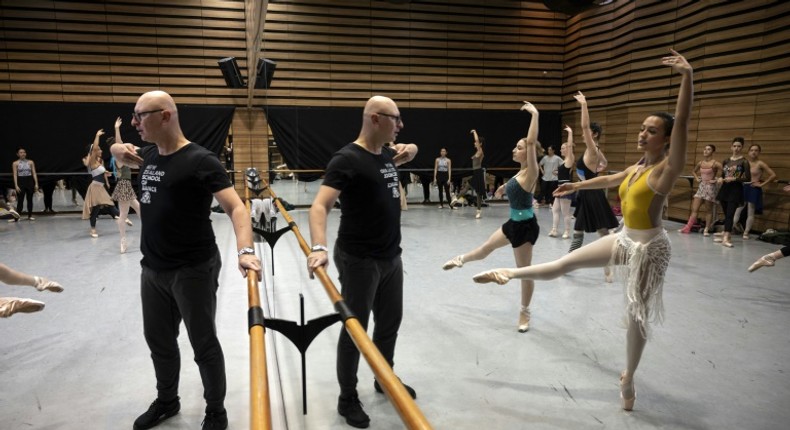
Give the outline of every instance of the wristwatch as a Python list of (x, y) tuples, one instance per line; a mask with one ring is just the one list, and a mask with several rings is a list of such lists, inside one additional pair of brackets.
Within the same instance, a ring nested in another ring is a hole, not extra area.
[(244, 247), (238, 251), (238, 255), (239, 257), (246, 254), (250, 254), (254, 255), (255, 254), (255, 250), (252, 248), (248, 247)]
[(328, 250), (327, 246), (323, 245), (313, 245), (311, 248), (311, 252), (315, 252), (319, 251), (328, 252)]

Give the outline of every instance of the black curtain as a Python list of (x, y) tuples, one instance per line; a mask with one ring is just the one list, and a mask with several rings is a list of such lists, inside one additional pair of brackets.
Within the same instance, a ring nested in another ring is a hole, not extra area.
[[(512, 171), (490, 172), (504, 176), (515, 172), (518, 166), (512, 159), (512, 150), (519, 139), (525, 136), (529, 127), (530, 115), (517, 109), (509, 110), (457, 110), (417, 108), (400, 108), (404, 126), (397, 139), (397, 143), (416, 143), (420, 151), (413, 161), (403, 166), (401, 170), (431, 169), (431, 173), (414, 171), (419, 174), (432, 174), (435, 158), (439, 156), (440, 148), (446, 148), (453, 163), (454, 177), (469, 176), (471, 166), (471, 157), (475, 151), (470, 130), (475, 128), (479, 135), (485, 138), (484, 150), (485, 154), (484, 167), (512, 168)], [(265, 112), (276, 143), (290, 169), (324, 169), (334, 152), (358, 137), (362, 119), (362, 108), (266, 107)], [(546, 111), (540, 113), (539, 128), (539, 139), (544, 147), (550, 145), (554, 146), (557, 153), (562, 142), (562, 127), (561, 114), (557, 111)], [(319, 175), (300, 175), (299, 179), (308, 181), (317, 179)]]
[[(5, 173), (0, 178), (3, 189), (13, 186), (11, 166), (16, 159), (16, 151), (20, 146), (26, 150), (28, 158), (35, 162), (40, 184), (62, 178), (58, 176), (41, 175), (41, 173), (87, 173), (81, 161), (93, 139), (97, 130), (103, 128), (106, 134), (100, 139), (106, 160), (110, 157), (109, 150), (104, 142), (107, 137), (114, 136), (114, 122), (119, 115), (123, 120), (121, 134), (124, 141), (140, 146), (146, 145), (131, 125), (131, 117), (134, 107), (134, 103), (85, 103), (1, 102), (0, 115), (4, 124), (0, 129), (0, 141), (4, 149), (0, 152), (0, 172)], [(179, 117), (182, 129), (187, 138), (205, 147), (219, 155), (229, 130), (235, 108), (231, 106), (196, 105), (178, 105)]]

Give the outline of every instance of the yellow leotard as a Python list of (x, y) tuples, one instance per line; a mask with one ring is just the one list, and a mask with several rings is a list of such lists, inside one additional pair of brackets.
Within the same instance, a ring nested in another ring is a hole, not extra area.
[(619, 188), (619, 195), (621, 202), (621, 209), (625, 226), (634, 229), (643, 230), (655, 228), (661, 225), (661, 210), (666, 196), (658, 193), (650, 187), (647, 180), (654, 166), (647, 168), (632, 184), (631, 180), (633, 176), (640, 169), (634, 169), (621, 184)]

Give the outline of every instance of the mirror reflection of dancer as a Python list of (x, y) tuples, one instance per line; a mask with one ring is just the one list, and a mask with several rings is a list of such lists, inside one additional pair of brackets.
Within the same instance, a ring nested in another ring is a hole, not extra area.
[(758, 144), (752, 144), (749, 148), (747, 155), (750, 166), (750, 170), (751, 182), (743, 184), (744, 205), (737, 208), (734, 215), (734, 222), (737, 223), (740, 218), (743, 208), (747, 207), (747, 217), (742, 237), (745, 241), (750, 239), (749, 233), (754, 223), (755, 214), (761, 215), (763, 211), (763, 187), (773, 181), (776, 177), (775, 173), (764, 161), (760, 160), (761, 146)]
[[(604, 190), (584, 187), (576, 194), (576, 203), (574, 232), (569, 252), (572, 252), (582, 246), (585, 232), (597, 232), (600, 237), (608, 235), (610, 229), (618, 227), (619, 223), (612, 210), (607, 200)], [(577, 169), (580, 181), (595, 179), (606, 166), (606, 160), (599, 148), (598, 140), (601, 134), (601, 127), (595, 123), (590, 123), (586, 97), (579, 91), (574, 97), (581, 106), (581, 126), (586, 148), (582, 158), (577, 161)], [(612, 282), (610, 270), (607, 265), (604, 269), (606, 282)]]
[[(495, 197), (500, 198), (506, 191), (510, 208), (510, 218), (479, 247), (465, 254), (459, 255), (444, 264), (443, 269), (447, 270), (457, 267), (461, 267), (468, 262), (484, 259), (495, 250), (510, 244), (513, 249), (517, 267), (523, 267), (531, 265), (533, 247), (539, 234), (539, 227), (533, 211), (533, 191), (539, 174), (536, 151), (538, 131), (538, 111), (531, 103), (525, 102), (521, 109), (531, 114), (530, 126), (527, 137), (518, 141), (513, 151), (513, 160), (520, 163), (521, 167), (518, 173), (506, 183), (496, 190)], [(521, 284), (521, 304), (518, 327), (518, 332), (527, 332), (531, 315), (529, 307), (534, 289), (534, 280), (524, 280)]]
[(87, 155), (81, 159), (93, 178), (87, 190), (85, 196), (82, 215), (82, 219), (90, 219), (90, 236), (97, 239), (98, 235), (96, 229), (96, 220), (100, 214), (108, 214), (113, 216), (113, 218), (118, 218), (119, 214), (114, 202), (106, 190), (109, 189), (108, 173), (104, 166), (99, 140), (104, 133), (103, 129), (99, 129), (96, 133), (94, 141), (90, 146)]
[[(130, 207), (134, 209), (136, 214), (140, 217), (140, 206), (133, 188), (131, 180), (131, 168), (127, 165), (113, 157), (113, 173), (117, 179), (116, 186), (111, 197), (115, 201), (119, 203), (119, 218), (117, 222), (120, 234), (120, 252), (125, 253), (127, 249), (126, 230), (126, 225), (133, 226), (132, 222), (128, 217)], [(118, 117), (115, 123), (115, 136), (114, 141), (118, 143), (123, 143), (120, 131), (120, 127), (122, 123), (122, 119)]]
[(447, 156), (447, 150), (441, 147), (440, 156), (435, 159), (433, 182), (437, 184), (439, 195), (439, 208), (443, 209), (443, 192), (447, 200), (450, 209), (455, 209), (451, 203), (452, 200), (450, 194), (450, 181), (452, 169), (452, 162)]
[(704, 202), (707, 211), (703, 236), (710, 236), (709, 232), (713, 222), (713, 210), (716, 199), (717, 189), (717, 177), (720, 173), (722, 169), (722, 164), (712, 158), (716, 148), (713, 144), (707, 144), (703, 151), (703, 159), (695, 167), (692, 174), (699, 185), (698, 189), (693, 198), (691, 213), (687, 223), (679, 232), (686, 234), (690, 233), (693, 226), (696, 223), (700, 206)]
[(477, 219), (481, 218), (481, 211), (483, 199), (486, 195), (485, 188), (485, 179), (482, 167), (482, 161), (484, 157), (483, 146), (485, 140), (483, 137), (479, 137), (475, 129), (469, 131), (474, 137), (475, 154), (471, 157), (473, 170), (472, 185), (476, 194), (476, 206), (477, 208), (475, 218)]
[[(34, 276), (23, 273), (10, 268), (0, 262), (0, 281), (9, 285), (27, 285), (32, 286), (39, 291), (60, 292), (64, 290), (60, 284), (42, 277)], [(45, 304), (39, 301), (25, 298), (7, 297), (0, 297), (0, 318), (5, 318), (17, 313), (30, 313), (39, 311), (43, 309)]]
[[(572, 216), (570, 207), (573, 195), (555, 197), (552, 207), (553, 222), (551, 231), (549, 233), (549, 237), (557, 237), (557, 229), (559, 225), (560, 215), (562, 215), (564, 222), (564, 231), (562, 235), (562, 239), (568, 239), (570, 236)], [(574, 146), (572, 131), (571, 127), (565, 125), (564, 129), (568, 134), (568, 140), (562, 144), (560, 152), (563, 160), (557, 170), (558, 186), (571, 181), (575, 161)]]
[(717, 199), (720, 203), (724, 212), (724, 231), (721, 237), (714, 238), (714, 242), (719, 243), (726, 247), (732, 248), (731, 238), (731, 234), (735, 220), (735, 213), (738, 207), (742, 206), (744, 201), (743, 184), (751, 181), (750, 167), (750, 163), (743, 157), (742, 152), (744, 141), (743, 137), (734, 138), (731, 146), (733, 154), (722, 162), (722, 176), (717, 180), (720, 187), (717, 195)]
[(557, 194), (562, 195), (580, 189), (605, 188), (618, 185), (623, 209), (624, 229), (618, 234), (605, 236), (555, 261), (522, 268), (489, 270), (474, 276), (474, 280), (481, 283), (494, 282), (504, 284), (513, 278), (541, 280), (553, 279), (576, 269), (604, 266), (608, 264), (620, 265), (619, 270), (626, 282), (627, 365), (620, 378), (622, 409), (632, 410), (636, 396), (633, 378), (646, 343), (649, 320), (661, 320), (663, 311), (662, 288), (670, 256), (670, 242), (661, 222), (663, 203), (685, 166), (689, 119), (693, 97), (692, 68), (683, 56), (673, 50), (671, 56), (662, 58), (662, 64), (669, 66), (682, 75), (674, 120), (668, 113), (658, 113), (648, 116), (642, 123), (638, 137), (637, 149), (645, 153), (638, 163), (619, 173), (585, 181), (565, 184), (557, 189)]

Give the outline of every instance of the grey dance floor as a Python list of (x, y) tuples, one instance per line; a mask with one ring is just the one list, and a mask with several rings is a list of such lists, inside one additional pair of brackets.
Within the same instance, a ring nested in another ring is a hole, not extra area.
[[(621, 327), (622, 286), (604, 283), (602, 269), (581, 270), (551, 282), (538, 282), (532, 305), (532, 330), (522, 335), (516, 331), (519, 303), (518, 282), (502, 286), (473, 284), (470, 276), (484, 269), (514, 265), (511, 249), (500, 249), (483, 262), (474, 262), (448, 273), (441, 270), (442, 262), (483, 242), (507, 217), (507, 206), (496, 203), (477, 221), (471, 208), (454, 211), (414, 203), (402, 218), (405, 277), (405, 313), (396, 353), (395, 373), (418, 391), (417, 404), (435, 429), (723, 429), (781, 429), (790, 421), (790, 282), (790, 259), (750, 274), (745, 269), (758, 257), (778, 247), (761, 241), (735, 239), (732, 250), (713, 244), (712, 238), (674, 233), (680, 224), (666, 221), (674, 249), (664, 293), (666, 322), (654, 328), (635, 379), (638, 396), (634, 412), (623, 412), (619, 405), (618, 375), (624, 366), (625, 332)], [(142, 330), (139, 291), (139, 220), (134, 216), (129, 253), (119, 255), (117, 226), (106, 217), (98, 221), (99, 239), (88, 237), (88, 223), (73, 212), (12, 224), (0, 223), (1, 261), (14, 268), (56, 279), (66, 287), (62, 294), (40, 293), (29, 287), (1, 285), (2, 295), (37, 298), (48, 303), (44, 311), (0, 320), (0, 428), (5, 429), (127, 429), (155, 397), (155, 380)], [(267, 330), (267, 339), (274, 429), (350, 429), (336, 412), (335, 345), (340, 325), (334, 325), (317, 337), (307, 352), (308, 415), (302, 415), (300, 354), (283, 336)], [(212, 214), (224, 263), (218, 297), (217, 325), (225, 353), (228, 378), (227, 406), (231, 429), (249, 429), (249, 347), (246, 284), (237, 271), (232, 227), (224, 214)], [(291, 232), (279, 240), (273, 253), (267, 244), (257, 244), (267, 260), (265, 282), (261, 284), (269, 316), (299, 321), (299, 294), (304, 295), (306, 320), (334, 312), (321, 285), (306, 275), (305, 261)], [(203, 416), (202, 388), (186, 334), (182, 334), (181, 412), (158, 429), (198, 429)], [(385, 396), (373, 391), (371, 369), (361, 361), (359, 394), (375, 430), (404, 428)], [(551, 210), (537, 210), (542, 231), (534, 252), (534, 263), (550, 261), (566, 253), (570, 241), (547, 237)], [(309, 204), (317, 185), (280, 181), (274, 185), (280, 196), (295, 204)], [(307, 235), (307, 210), (297, 208), (292, 215)], [(334, 244), (339, 212), (333, 211), (329, 220), (329, 242)], [(71, 199), (56, 195), (56, 210), (66, 209)]]

